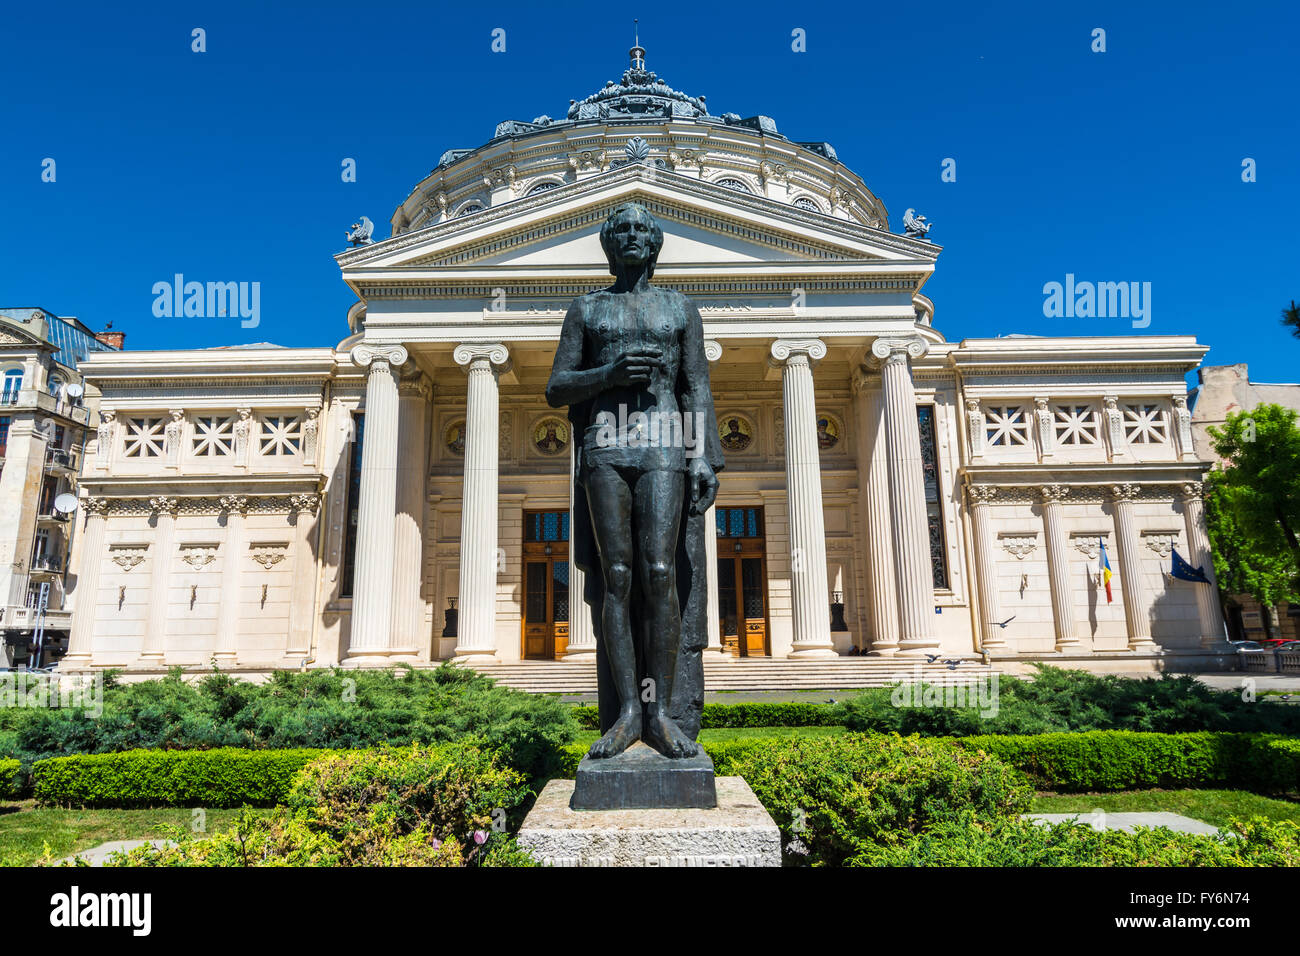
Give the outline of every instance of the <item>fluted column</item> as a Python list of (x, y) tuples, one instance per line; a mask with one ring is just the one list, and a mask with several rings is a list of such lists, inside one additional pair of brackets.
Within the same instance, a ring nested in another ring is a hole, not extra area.
[(854, 375), (853, 384), (857, 401), (859, 501), (862, 520), (862, 538), (867, 563), (868, 603), (871, 626), (870, 655), (888, 657), (898, 652), (899, 630), (887, 452), (883, 418), (884, 410), (879, 377), (868, 375), (860, 368)]
[(103, 498), (86, 498), (83, 502), (86, 515), (80, 547), (80, 562), (76, 585), (75, 605), (69, 638), (68, 652), (60, 663), (61, 671), (90, 667), (93, 657), (93, 642), (100, 574), (105, 555), (107, 500)]
[(585, 574), (575, 565), (573, 544), (575, 523), (574, 506), (574, 487), (576, 478), (575, 445), (570, 435), (569, 447), (570, 451), (569, 480), (570, 492), (569, 624), (569, 639), (563, 660), (572, 662), (587, 663), (595, 661), (596, 645), (591, 609), (584, 600)]
[(143, 667), (162, 666), (165, 658), (165, 635), (170, 577), (170, 563), (174, 533), (175, 517), (179, 502), (175, 497), (159, 496), (149, 500), (149, 504), (156, 517), (156, 523), (152, 559), (149, 612), (139, 664)]
[(240, 579), (247, 550), (244, 539), (244, 523), (248, 505), (248, 497), (231, 495), (220, 498), (219, 506), (226, 513), (225, 538), (222, 549), (222, 575), (220, 587), (220, 599), (216, 628), (214, 657), (218, 666), (233, 666), (237, 660), (237, 645), (240, 617)]
[(1047, 554), (1049, 577), (1057, 650), (1077, 649), (1079, 644), (1069, 572), (1069, 543), (1064, 521), (1063, 502), (1071, 490), (1065, 485), (1051, 485), (1040, 488)]
[(1188, 560), (1192, 567), (1202, 567), (1210, 585), (1195, 585), (1201, 633), (1201, 647), (1211, 648), (1222, 644), (1225, 640), (1225, 625), (1220, 605), (1219, 590), (1213, 566), (1212, 554), (1204, 517), (1203, 486), (1201, 482), (1187, 482), (1182, 487), (1182, 503), (1188, 543)]
[(456, 362), (467, 368), (468, 376), (460, 564), (458, 639), (456, 655), (490, 660), (495, 657), (495, 614), (498, 543), (499, 374), (509, 361), (508, 349), (502, 344), (459, 345), (452, 354)]
[(910, 361), (924, 355), (928, 347), (922, 338), (878, 339), (872, 344), (872, 355), (881, 367), (885, 441), (895, 564), (895, 577), (899, 623), (899, 654), (920, 657), (940, 644), (934, 628), (933, 568), (930, 547), (919, 430)]
[(996, 497), (997, 488), (986, 485), (969, 485), (967, 490), (972, 516), (976, 574), (980, 611), (981, 646), (984, 651), (1002, 652), (1008, 649), (1004, 629), (996, 624), (1002, 619), (997, 584), (995, 538), (991, 522), (991, 501)]
[(291, 544), (292, 568), (292, 598), (290, 606), (288, 639), (286, 643), (286, 655), (291, 663), (296, 665), (311, 657), (312, 646), (318, 614), (316, 600), (317, 593), (316, 584), (318, 568), (317, 549), (312, 544), (320, 538), (317, 517), (321, 504), (320, 495), (313, 493), (290, 495), (289, 504), (293, 540)]
[(1112, 487), (1117, 546), (1120, 565), (1118, 571), (1124, 599), (1129, 649), (1150, 652), (1156, 647), (1151, 635), (1150, 601), (1142, 579), (1141, 545), (1133, 506), (1140, 492), (1139, 485), (1123, 484)]
[(428, 381), (419, 371), (399, 384), (399, 429), (401, 436), (401, 454), (398, 462), (394, 546), (393, 624), (395, 641), (400, 648), (412, 648), (417, 658), (431, 646), (431, 630), (428, 625), (423, 592), (424, 572), (423, 534), (425, 518), (428, 439), (427, 412), (431, 395)]
[[(706, 598), (706, 625), (708, 632), (705, 653), (720, 656), (725, 655), (720, 633), (720, 608), (717, 547), (717, 518), (716, 501), (710, 507), (705, 517), (705, 538), (707, 591)], [(721, 344), (713, 340), (705, 340), (705, 356), (711, 364), (716, 362), (721, 358), (722, 350)], [(706, 427), (716, 427), (716, 423), (706, 423)]]
[(350, 641), (343, 666), (353, 667), (382, 665), (395, 655), (406, 656), (414, 653), (414, 647), (405, 648), (396, 646), (392, 615), (394, 584), (394, 542), (396, 531), (396, 490), (399, 432), (398, 369), (409, 357), (402, 345), (361, 345), (352, 348), (352, 362), (368, 369), (366, 393)]
[(836, 656), (830, 636), (830, 614), (819, 450), (816, 422), (816, 404), (812, 371), (813, 363), (826, 355), (826, 346), (818, 339), (788, 340), (775, 341), (771, 348), (772, 358), (782, 369), (789, 535), (791, 554), (791, 573), (793, 640), (790, 656), (796, 658), (827, 658)]

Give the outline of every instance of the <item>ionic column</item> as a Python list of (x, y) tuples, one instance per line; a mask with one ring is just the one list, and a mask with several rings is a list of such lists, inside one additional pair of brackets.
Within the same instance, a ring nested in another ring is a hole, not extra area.
[(1040, 488), (1047, 554), (1049, 577), (1057, 650), (1077, 649), (1079, 645), (1070, 579), (1068, 534), (1065, 527), (1062, 501), (1071, 491), (1067, 485), (1051, 485)]
[(225, 540), (222, 546), (222, 573), (214, 653), (217, 666), (233, 666), (237, 660), (237, 644), (240, 616), (240, 578), (243, 558), (247, 550), (244, 538), (244, 523), (248, 505), (248, 497), (231, 495), (220, 498), (219, 507), (226, 513)]
[(425, 517), (428, 440), (427, 411), (431, 395), (428, 380), (417, 371), (412, 378), (399, 383), (399, 430), (402, 437), (401, 453), (397, 476), (394, 552), (393, 622), (394, 640), (400, 649), (410, 648), (414, 657), (431, 645), (431, 632), (426, 625), (426, 610), (423, 593), (424, 565), (423, 529)]
[(76, 585), (75, 605), (70, 634), (68, 651), (60, 664), (60, 669), (89, 668), (93, 658), (93, 641), (100, 573), (105, 554), (107, 500), (103, 498), (86, 498), (83, 503), (86, 515), (80, 547), (80, 562)]
[[(706, 609), (707, 644), (704, 651), (706, 655), (725, 656), (720, 635), (720, 609), (717, 548), (717, 519), (716, 502), (710, 507), (705, 517), (706, 578), (707, 582)], [(706, 358), (711, 364), (716, 362), (722, 357), (722, 345), (714, 340), (706, 340), (705, 345)], [(716, 423), (706, 423), (706, 427), (717, 427)]]
[(179, 504), (178, 499), (164, 496), (149, 499), (149, 504), (157, 518), (152, 558), (150, 604), (142, 650), (138, 664), (143, 667), (163, 666), (165, 656), (165, 633), (167, 614), (170, 564), (176, 512)]
[(797, 658), (827, 658), (836, 656), (830, 636), (830, 617), (819, 450), (816, 422), (816, 404), (812, 371), (813, 363), (826, 355), (826, 346), (818, 339), (778, 340), (771, 345), (771, 357), (782, 368), (786, 469), (789, 507), (793, 640), (790, 656)]
[(872, 355), (881, 365), (884, 434), (887, 453), (898, 613), (899, 653), (904, 656), (921, 656), (940, 645), (934, 627), (933, 567), (930, 548), (919, 431), (910, 360), (926, 354), (926, 342), (918, 337), (898, 340), (878, 339), (872, 344)]
[(991, 523), (991, 501), (996, 497), (997, 489), (992, 486), (971, 484), (967, 489), (969, 503), (971, 507), (977, 583), (981, 620), (981, 646), (983, 650), (1001, 652), (1007, 649), (1004, 629), (996, 624), (1001, 618), (997, 584), (995, 538)]
[(1140, 491), (1139, 486), (1130, 484), (1112, 486), (1117, 547), (1120, 566), (1118, 570), (1123, 593), (1130, 650), (1151, 651), (1156, 647), (1151, 635), (1150, 604), (1141, 576), (1142, 561), (1140, 539), (1134, 514), (1134, 503)]
[(720, 638), (720, 608), (718, 574), (717, 516), (716, 503), (708, 509), (705, 518), (705, 549), (707, 566), (706, 625), (708, 629), (707, 642), (704, 653), (720, 656), (726, 655)]
[(857, 400), (859, 501), (863, 522), (862, 533), (867, 563), (868, 603), (871, 626), (870, 655), (888, 657), (898, 653), (899, 627), (887, 452), (883, 419), (884, 411), (879, 377), (869, 376), (860, 368), (855, 374), (853, 383)]
[(595, 663), (596, 646), (591, 609), (585, 602), (583, 594), (585, 586), (585, 573), (575, 565), (573, 543), (576, 524), (574, 510), (574, 496), (576, 476), (575, 445), (571, 434), (569, 445), (570, 525), (569, 598), (569, 639), (563, 660), (578, 663)]
[(350, 641), (343, 666), (352, 667), (383, 665), (394, 655), (413, 655), (414, 648), (397, 647), (392, 621), (394, 582), (394, 541), (396, 533), (396, 486), (399, 436), (398, 369), (408, 359), (408, 351), (401, 345), (361, 345), (352, 348), (351, 361), (362, 367), (368, 367), (362, 457)]
[(456, 656), (492, 660), (495, 656), (495, 613), (498, 541), (499, 373), (508, 366), (509, 352), (503, 344), (464, 344), (453, 351), (455, 362), (467, 368), (468, 378), (460, 563), (458, 639)]
[(1196, 592), (1201, 633), (1201, 647), (1211, 648), (1222, 644), (1225, 639), (1225, 626), (1220, 605), (1219, 591), (1213, 565), (1211, 549), (1204, 518), (1203, 487), (1202, 482), (1187, 482), (1182, 487), (1182, 500), (1189, 552), (1188, 559), (1193, 567), (1201, 567), (1210, 582), (1209, 586), (1197, 585)]

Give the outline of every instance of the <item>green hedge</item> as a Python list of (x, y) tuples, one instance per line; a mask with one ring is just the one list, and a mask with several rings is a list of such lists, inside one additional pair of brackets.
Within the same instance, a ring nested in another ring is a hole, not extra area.
[(1094, 791), (1225, 786), (1263, 793), (1294, 793), (1300, 786), (1300, 741), (1258, 734), (1211, 733), (1164, 734), (1123, 731), (1094, 731), (1079, 733), (951, 738), (959, 746), (992, 754), (1020, 769), (1042, 788), (1063, 791)]
[[(706, 703), (703, 707), (701, 727), (707, 729), (730, 728), (832, 726), (843, 723), (843, 709), (838, 705), (815, 703), (783, 702), (771, 703), (753, 702), (730, 704)], [(592, 705), (573, 706), (573, 715), (584, 729), (599, 729), (598, 707)]]
[[(1166, 734), (1123, 731), (1096, 731), (1080, 733), (987, 736), (946, 738), (949, 744), (988, 753), (1024, 772), (1039, 788), (1066, 792), (1122, 790), (1162, 787), (1230, 787), (1268, 794), (1300, 792), (1300, 740), (1259, 734), (1210, 733)], [(751, 748), (769, 743), (770, 738), (751, 738), (704, 744), (719, 775), (733, 775), (732, 764)], [(573, 743), (564, 748), (561, 774), (572, 778), (588, 747)]]
[(49, 758), (33, 765), (33, 794), (44, 805), (102, 808), (131, 808), (165, 806), (229, 808), (246, 805), (269, 807), (285, 801), (296, 773), (313, 759), (329, 751), (302, 749), (256, 750), (225, 748), (205, 751), (178, 751), (136, 750), (116, 753)]
[(0, 758), (0, 799), (12, 799), (18, 796), (22, 785), (19, 776), (21, 768), (21, 761), (14, 759)]

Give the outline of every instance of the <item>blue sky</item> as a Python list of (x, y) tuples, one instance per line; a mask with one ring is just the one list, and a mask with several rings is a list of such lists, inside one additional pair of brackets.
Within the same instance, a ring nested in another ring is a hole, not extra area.
[[(197, 347), (267, 340), (286, 345), (330, 345), (345, 335), (350, 296), (333, 263), (348, 224), (366, 213), (385, 237), (391, 211), (448, 148), (481, 146), (500, 120), (563, 115), (568, 105), (622, 74), (636, 15), (650, 68), (678, 90), (707, 96), (712, 113), (768, 114), (792, 140), (827, 140), (886, 204), (895, 232), (908, 205), (928, 216), (944, 252), (925, 292), (936, 301), (936, 324), (949, 339), (1006, 333), (1132, 335), (1131, 320), (1045, 318), (1043, 284), (1066, 279), (1151, 282), (1151, 334), (1190, 333), (1211, 347), (1208, 364), (1248, 362), (1255, 381), (1296, 381), (1300, 344), (1277, 322), (1281, 307), (1300, 295), (1297, 69), (1294, 49), (1300, 18), (1293, 4), (804, 4), (689, 5), (689, 15), (606, 3), (437, 5), (376, 2), (10, 5), (0, 31), (0, 62), (5, 66), (0, 184), (3, 236), (0, 305), (39, 305), (99, 327), (110, 319), (135, 348)], [(152, 285), (179, 272), (191, 279), (261, 282), (261, 326), (244, 330), (237, 319), (154, 319)], [(342, 158), (357, 159), (358, 182), (341, 182)], [(207, 53), (190, 52), (192, 28), (206, 29)], [(506, 29), (506, 53), (490, 51), (492, 29)], [(957, 182), (941, 182), (941, 161), (957, 160)], [(795, 28), (806, 30), (807, 53), (790, 50)], [(1245, 157), (1257, 162), (1257, 182), (1241, 182)], [(1106, 53), (1090, 51), (1096, 27), (1106, 29)], [(40, 181), (46, 157), (57, 161), (55, 183)]]

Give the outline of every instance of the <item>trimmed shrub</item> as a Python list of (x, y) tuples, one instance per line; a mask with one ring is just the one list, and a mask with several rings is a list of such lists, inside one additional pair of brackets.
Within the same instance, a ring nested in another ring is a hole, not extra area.
[(133, 808), (166, 806), (227, 808), (245, 806), (271, 807), (286, 800), (295, 773), (323, 752), (316, 750), (253, 750), (225, 748), (205, 751), (136, 750), (119, 753), (61, 757), (38, 761), (33, 768), (33, 794), (43, 805), (101, 808)]
[(1150, 866), (1181, 867), (1300, 866), (1300, 826), (1292, 822), (1271, 822), (1261, 818), (1231, 821), (1229, 834), (1210, 836), (1174, 832), (1164, 828), (1139, 828), (1135, 832), (1095, 831), (1087, 825), (1069, 822), (1048, 826), (1021, 819), (1005, 818), (990, 821), (967, 819), (941, 821), (902, 843), (869, 845), (846, 863), (853, 866), (929, 866), (1034, 867), (1063, 866), (1122, 867)]
[(218, 672), (188, 684), (176, 673), (162, 679), (105, 687), (103, 713), (98, 719), (74, 710), (39, 709), (0, 712), (0, 755), (20, 758), (26, 767), (43, 758), (76, 754), (109, 753), (135, 749), (200, 750), (228, 747), (283, 749), (356, 749), (383, 744), (473, 742), (501, 752), (508, 763), (538, 782), (553, 774), (561, 747), (573, 739), (579, 729), (568, 707), (557, 700), (496, 685), (492, 679), (468, 668), (447, 664), (432, 670), (341, 671), (275, 672), (267, 684), (255, 685)]
[(12, 799), (17, 797), (21, 790), (21, 782), (20, 778), (21, 762), (15, 759), (0, 758), (0, 799)]
[(286, 806), (266, 817), (243, 816), (233, 828), (208, 838), (194, 839), (182, 832), (175, 833), (180, 845), (167, 848), (142, 847), (113, 859), (108, 865), (155, 866), (401, 866), (534, 865), (530, 857), (518, 850), (512, 839), (494, 830), (494, 814), (516, 810), (529, 796), (521, 773), (499, 765), (494, 754), (463, 744), (327, 753), (303, 768), (295, 778)]
[[(840, 705), (793, 702), (750, 702), (733, 704), (707, 703), (703, 706), (701, 728), (722, 728), (796, 727), (838, 725), (843, 723), (843, 712)], [(573, 706), (573, 714), (582, 728), (591, 730), (599, 727), (598, 708), (590, 705)]]
[(1300, 743), (1262, 735), (1221, 733), (1162, 734), (1121, 731), (1096, 731), (1092, 732), (1011, 736), (993, 735), (953, 739), (964, 748), (992, 754), (1025, 772), (1040, 788), (1061, 791), (1096, 791), (1162, 788), (1228, 786), (1263, 793), (1282, 793), (1295, 790), (1300, 772)]

